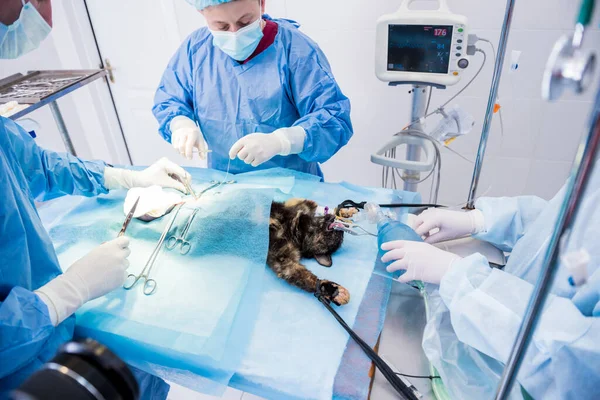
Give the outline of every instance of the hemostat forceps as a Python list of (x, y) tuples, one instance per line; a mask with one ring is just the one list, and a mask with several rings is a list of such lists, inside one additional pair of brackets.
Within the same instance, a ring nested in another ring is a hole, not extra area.
[(151, 271), (157, 259), (163, 244), (168, 233), (171, 229), (176, 218), (182, 206), (180, 205), (167, 225), (161, 236), (157, 245), (153, 251), (143, 269), (139, 275), (129, 274), (123, 286), (124, 290), (130, 290), (136, 285), (138, 281), (142, 280), (144, 281), (143, 290), (144, 295), (148, 296), (153, 294), (157, 288), (157, 284), (155, 280), (150, 278)]
[(200, 209), (196, 208), (188, 219), (188, 220), (181, 232), (180, 237), (174, 235), (169, 238), (166, 244), (166, 248), (169, 250), (175, 249), (180, 242), (181, 244), (181, 248), (180, 252), (182, 255), (186, 255), (190, 252), (191, 248), (191, 244), (187, 239), (187, 235), (195, 217)]
[(223, 181), (225, 182), (217, 181), (213, 181), (209, 182), (212, 184), (210, 186), (204, 189), (198, 194), (198, 198), (199, 198), (205, 193), (209, 191), (222, 185), (233, 184), (237, 183), (236, 182), (235, 180), (230, 180), (232, 181)]

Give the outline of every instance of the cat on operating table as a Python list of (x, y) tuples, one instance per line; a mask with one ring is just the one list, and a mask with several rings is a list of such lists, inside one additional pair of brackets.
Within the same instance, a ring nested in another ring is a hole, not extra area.
[(335, 220), (335, 215), (316, 216), (317, 205), (314, 201), (299, 199), (291, 199), (284, 203), (273, 202), (270, 217), (270, 238), (267, 264), (276, 273), (278, 277), (297, 287), (310, 293), (319, 293), (339, 306), (349, 303), (350, 295), (347, 289), (334, 282), (321, 280), (301, 263), (301, 258), (314, 258), (321, 266), (332, 267), (332, 254), (339, 249), (343, 241), (343, 232), (331, 229), (331, 225)]

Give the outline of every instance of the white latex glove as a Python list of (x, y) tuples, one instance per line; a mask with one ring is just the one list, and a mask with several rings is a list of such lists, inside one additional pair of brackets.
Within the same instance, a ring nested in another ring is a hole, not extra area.
[(230, 149), (229, 156), (232, 160), (237, 157), (246, 163), (256, 167), (278, 155), (286, 156), (292, 154), (300, 154), (303, 150), (306, 137), (306, 131), (301, 126), (297, 126), (290, 128), (285, 128), (279, 129), (270, 134), (260, 133), (256, 133), (250, 134), (238, 140)]
[(96, 248), (72, 265), (66, 272), (35, 291), (48, 307), (52, 323), (56, 326), (66, 319), (84, 304), (89, 301), (102, 296), (123, 285), (127, 276), (126, 271), (129, 265), (127, 258), (130, 254), (129, 239), (124, 236), (105, 243)]
[(105, 180), (105, 187), (110, 190), (121, 189), (128, 189), (136, 187), (144, 188), (157, 185), (166, 188), (173, 188), (187, 194), (185, 186), (182, 182), (191, 183), (191, 175), (178, 165), (170, 161), (166, 158), (162, 158), (149, 167), (142, 171), (137, 171), (108, 167), (105, 168), (104, 176)]
[(177, 116), (170, 121), (171, 139), (171, 143), (174, 149), (189, 160), (193, 159), (193, 149), (197, 148), (200, 159), (206, 159), (208, 151), (208, 146), (199, 128), (194, 121), (184, 116)]
[(387, 271), (391, 273), (401, 270), (407, 271), (397, 281), (404, 283), (416, 280), (439, 285), (443, 277), (450, 269), (454, 262), (461, 259), (459, 256), (439, 249), (429, 244), (421, 242), (405, 241), (394, 241), (385, 243), (381, 247), (382, 250), (387, 251), (382, 258), (382, 262), (386, 263), (395, 261), (387, 267)]
[(482, 232), (485, 228), (483, 213), (478, 209), (466, 212), (460, 211), (454, 211), (439, 209), (428, 209), (419, 215), (414, 222), (414, 229), (418, 235), (425, 238), (425, 242), (432, 244), (464, 237)]

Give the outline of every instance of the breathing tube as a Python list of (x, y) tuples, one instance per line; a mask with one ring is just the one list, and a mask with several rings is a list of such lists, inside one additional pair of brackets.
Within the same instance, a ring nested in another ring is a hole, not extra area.
[[(436, 204), (430, 204), (408, 203), (394, 203), (390, 204), (380, 204), (377, 206), (384, 208), (445, 208), (447, 207), (442, 205)], [(357, 202), (350, 200), (346, 200), (337, 206), (336, 211), (337, 212), (342, 209), (355, 208), (363, 211), (368, 203), (365, 201), (357, 203)]]

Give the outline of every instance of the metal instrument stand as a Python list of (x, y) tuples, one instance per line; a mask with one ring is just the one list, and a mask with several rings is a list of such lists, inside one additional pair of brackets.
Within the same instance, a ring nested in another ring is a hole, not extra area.
[(16, 101), (20, 104), (27, 104), (27, 107), (9, 116), (11, 120), (16, 120), (44, 106), (49, 105), (67, 151), (73, 155), (77, 155), (67, 128), (56, 100), (94, 81), (103, 77), (108, 73), (104, 70), (59, 70), (57, 71), (31, 71), (24, 75), (19, 73), (0, 80), (0, 104)]

